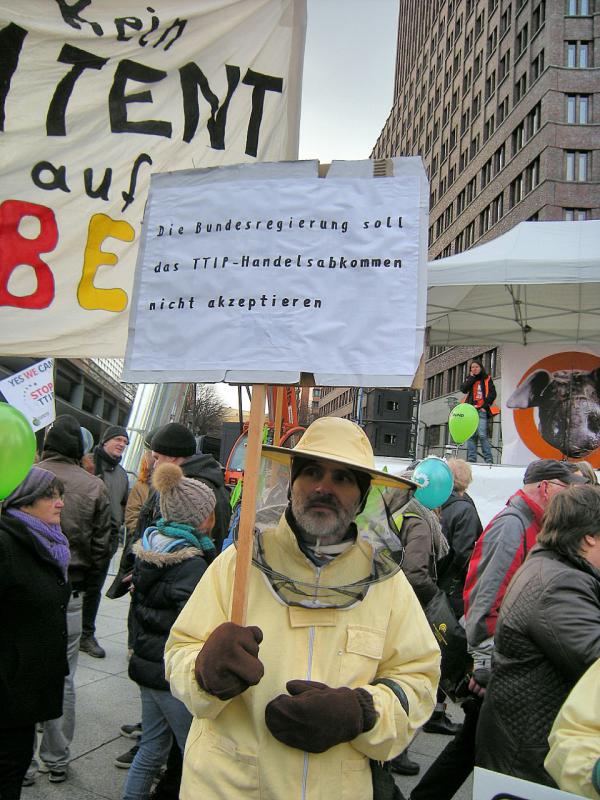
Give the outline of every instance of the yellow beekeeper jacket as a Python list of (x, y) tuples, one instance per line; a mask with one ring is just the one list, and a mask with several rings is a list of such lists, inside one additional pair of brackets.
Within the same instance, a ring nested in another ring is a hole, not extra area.
[(561, 789), (587, 798), (600, 799), (600, 658), (585, 673), (570, 693), (555, 721), (549, 737), (550, 751), (543, 765)]
[[(193, 675), (196, 656), (211, 632), (230, 617), (236, 550), (231, 546), (210, 565), (173, 627), (165, 649), (166, 674), (173, 694), (184, 702), (194, 717), (187, 741), (181, 791), (182, 800), (252, 798), (275, 800), (368, 800), (373, 796), (369, 758), (385, 761), (398, 755), (432, 713), (439, 676), (440, 651), (415, 595), (401, 572), (369, 588), (365, 598), (347, 609), (313, 609), (285, 605), (275, 594), (263, 573), (254, 566), (250, 569), (247, 625), (258, 625), (265, 634), (258, 653), (266, 671), (260, 683), (227, 702), (201, 691)], [(280, 743), (267, 729), (264, 717), (267, 702), (286, 691), (286, 681), (293, 679), (317, 680), (333, 687), (362, 687), (372, 694), (379, 719), (371, 730), (319, 754), (310, 754)], [(316, 582), (317, 568), (304, 556), (283, 516), (277, 528), (262, 535), (266, 558), (273, 569), (306, 581)], [(367, 543), (360, 541), (319, 570), (321, 585), (345, 585), (370, 573), (371, 552)], [(370, 685), (378, 678), (391, 679), (403, 689), (410, 707), (407, 715), (393, 690), (384, 684)]]

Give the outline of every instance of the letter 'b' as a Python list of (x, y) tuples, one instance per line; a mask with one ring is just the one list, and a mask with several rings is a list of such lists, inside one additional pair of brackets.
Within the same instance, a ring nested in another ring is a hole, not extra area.
[[(29, 202), (14, 200), (8, 200), (0, 205), (0, 306), (11, 306), (19, 308), (36, 309), (47, 308), (53, 300), (55, 284), (52, 272), (47, 264), (38, 255), (55, 249), (58, 239), (58, 230), (54, 214), (50, 208)], [(8, 284), (13, 271), (21, 265), (27, 265), (33, 268), (37, 281), (37, 287), (33, 293), (24, 296), (14, 295), (8, 290)], [(33, 239), (22, 236), (19, 232), (19, 226), (23, 218), (32, 216), (38, 219), (40, 226), (40, 234)]]

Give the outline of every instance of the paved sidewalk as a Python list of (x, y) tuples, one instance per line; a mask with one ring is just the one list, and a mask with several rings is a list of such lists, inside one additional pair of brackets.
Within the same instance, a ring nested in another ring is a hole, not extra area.
[[(51, 784), (46, 774), (38, 774), (36, 782), (33, 786), (23, 788), (21, 800), (120, 800), (126, 774), (126, 770), (116, 768), (113, 763), (115, 758), (129, 749), (135, 742), (118, 734), (123, 723), (134, 723), (140, 720), (140, 705), (138, 688), (127, 676), (127, 618), (129, 596), (116, 600), (102, 599), (97, 621), (97, 638), (106, 650), (106, 659), (96, 659), (80, 652), (75, 682), (77, 687), (76, 710), (76, 726), (69, 777), (63, 784)], [(448, 737), (420, 732), (410, 747), (410, 757), (422, 765), (421, 775), (449, 740)], [(406, 797), (420, 777), (397, 777), (397, 782)], [(457, 800), (469, 800), (473, 796), (470, 779), (456, 796)], [(462, 711), (454, 706), (448, 710), (455, 721), (462, 720)]]

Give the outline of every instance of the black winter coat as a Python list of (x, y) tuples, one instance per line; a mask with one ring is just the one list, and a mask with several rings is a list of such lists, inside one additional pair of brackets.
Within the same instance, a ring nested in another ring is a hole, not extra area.
[(487, 689), (477, 729), (476, 762), (478, 766), (551, 786), (556, 785), (542, 765), (549, 748), (547, 739), (555, 718), (571, 689), (591, 664), (600, 657), (600, 571), (587, 562), (575, 562), (537, 544), (509, 584), (502, 604), (494, 639), (495, 646), (491, 681)]
[(133, 574), (132, 616), (133, 650), (128, 669), (129, 677), (141, 686), (153, 689), (169, 691), (169, 685), (165, 678), (164, 657), (165, 644), (172, 626), (208, 566), (201, 551), (190, 546), (171, 553), (161, 553), (143, 550), (140, 541), (133, 548), (136, 557)]
[(2, 611), (2, 622), (0, 626), (0, 729), (31, 725), (39, 721), (54, 719), (62, 715), (64, 677), (69, 672), (66, 655), (67, 639), (66, 610), (70, 594), (70, 586), (65, 580), (61, 569), (23, 523), (4, 513), (0, 519), (0, 607)]
[(475, 542), (481, 534), (483, 530), (479, 516), (473, 501), (467, 493), (460, 494), (453, 492), (442, 507), (441, 516), (441, 522), (442, 530), (450, 546), (450, 552), (438, 566), (438, 584), (448, 595), (459, 618), (464, 613), (462, 595), (469, 562)]

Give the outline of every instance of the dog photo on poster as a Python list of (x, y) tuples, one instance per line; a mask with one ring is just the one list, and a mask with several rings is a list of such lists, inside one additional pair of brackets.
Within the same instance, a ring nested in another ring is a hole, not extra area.
[(587, 461), (596, 468), (600, 468), (600, 347), (577, 344), (554, 345), (504, 346), (502, 354), (502, 421), (503, 451), (502, 464), (525, 464), (536, 458), (549, 458)]

